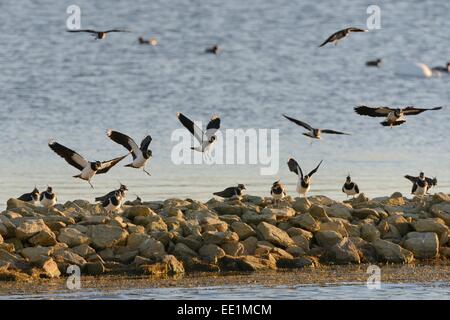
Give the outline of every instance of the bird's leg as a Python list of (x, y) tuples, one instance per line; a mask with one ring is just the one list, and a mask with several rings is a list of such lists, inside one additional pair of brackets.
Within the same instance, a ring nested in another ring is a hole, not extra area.
[(95, 187), (91, 184), (90, 180), (87, 180), (87, 181), (91, 187), (93, 190), (94, 188)]
[(148, 176), (152, 176), (151, 175), (145, 168), (144, 166), (143, 170)]

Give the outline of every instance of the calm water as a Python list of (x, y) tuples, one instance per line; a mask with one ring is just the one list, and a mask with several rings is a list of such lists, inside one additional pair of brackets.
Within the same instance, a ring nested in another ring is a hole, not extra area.
[[(309, 171), (321, 158), (326, 161), (316, 177), (312, 193), (340, 197), (340, 188), (348, 171), (370, 197), (398, 191), (409, 193), (411, 184), (401, 176), (424, 170), (427, 175), (439, 177), (439, 191), (450, 192), (450, 155), (449, 132), (450, 109), (411, 117), (406, 125), (391, 130), (380, 126), (379, 120), (357, 116), (353, 111), (354, 106), (361, 103), (372, 105), (414, 105), (428, 107), (450, 104), (450, 77), (426, 79), (401, 77), (393, 72), (397, 63), (404, 61), (419, 61), (432, 65), (443, 65), (448, 59), (448, 38), (450, 1), (380, 1), (382, 29), (369, 33), (352, 35), (337, 46), (317, 47), (330, 33), (347, 26), (366, 27), (366, 8), (374, 1), (316, 1), (308, 4), (300, 1), (183, 0), (87, 1), (28, 1), (2, 0), (0, 4), (0, 19), (3, 31), (0, 35), (0, 151), (0, 207), (11, 197), (31, 190), (35, 184), (41, 188), (52, 184), (62, 201), (77, 198), (93, 199), (97, 195), (116, 187), (118, 180), (129, 185), (131, 191), (150, 201), (174, 196), (207, 199), (212, 192), (237, 183), (245, 183), (250, 194), (267, 195), (271, 182), (281, 177), (293, 195), (296, 179), (284, 163), (291, 154)], [(175, 115), (178, 110), (197, 120), (204, 120), (217, 113), (221, 115), (223, 128), (280, 128), (280, 171), (274, 176), (261, 176), (257, 165), (174, 166), (169, 158), (174, 143), (170, 138), (172, 131), (181, 127)], [(114, 128), (140, 139), (147, 133), (151, 133), (154, 157), (150, 167), (151, 178), (136, 170), (116, 167), (106, 176), (94, 177), (95, 191), (91, 190), (87, 183), (70, 178), (77, 172), (49, 150), (46, 143), (51, 137), (92, 159), (104, 160), (123, 154), (124, 149), (105, 138), (105, 130)], [(66, 7), (75, 3), (82, 8), (82, 28), (129, 28), (135, 32), (127, 34), (112, 34), (106, 41), (95, 41), (87, 34), (65, 33)], [(352, 136), (327, 136), (325, 140), (310, 145), (300, 128), (281, 117), (283, 112), (318, 126), (351, 132)], [(139, 35), (158, 38), (160, 45), (154, 48), (136, 45)], [(365, 68), (364, 61), (378, 57), (386, 59), (383, 69)], [(218, 42), (224, 51), (218, 56), (203, 55), (204, 48)]]
[(399, 300), (418, 299), (422, 300), (433, 299), (450, 299), (450, 288), (448, 283), (437, 282), (425, 284), (383, 284), (379, 290), (370, 290), (365, 285), (354, 283), (335, 285), (326, 285), (322, 286), (314, 285), (284, 286), (275, 287), (253, 286), (228, 286), (193, 288), (171, 288), (127, 289), (114, 291), (99, 291), (95, 289), (82, 289), (78, 291), (58, 291), (30, 294), (21, 294), (6, 296), (0, 296), (0, 299), (97, 299), (168, 299), (179, 300), (183, 299), (220, 300), (234, 299), (239, 300), (257, 299), (255, 300), (269, 299), (300, 300), (320, 299), (320, 300), (353, 299), (357, 300), (378, 299), (388, 300), (393, 299)]

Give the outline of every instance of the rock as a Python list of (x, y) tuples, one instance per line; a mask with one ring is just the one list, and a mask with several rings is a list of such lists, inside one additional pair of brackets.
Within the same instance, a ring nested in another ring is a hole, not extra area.
[(61, 273), (56, 263), (53, 259), (48, 257), (42, 263), (41, 268), (43, 271), (45, 276), (49, 278), (58, 278), (61, 274)]
[(348, 233), (343, 222), (339, 220), (336, 219), (335, 221), (331, 221), (323, 223), (321, 223), (320, 227), (320, 231), (324, 231), (329, 230), (334, 231), (342, 235), (342, 237), (348, 237)]
[(266, 222), (271, 224), (275, 224), (276, 222), (276, 215), (270, 212), (267, 212), (263, 214), (262, 213), (258, 213), (254, 211), (246, 211), (242, 216), (242, 221), (243, 221), (250, 224), (254, 224), (256, 225), (262, 222)]
[(229, 231), (223, 232), (219, 232), (209, 231), (202, 234), (203, 239), (205, 244), (215, 244), (220, 245), (224, 243), (231, 242), (239, 241), (239, 237), (238, 237), (237, 233)]
[(2, 236), (0, 234), (0, 244), (3, 244), (4, 240)]
[(99, 261), (95, 261), (97, 262), (87, 262), (84, 268), (85, 272), (87, 275), (96, 276), (103, 274), (106, 272), (106, 269), (103, 263)]
[(261, 222), (258, 226), (257, 229), (260, 233), (264, 240), (268, 241), (272, 243), (277, 246), (279, 246), (285, 248), (294, 244), (293, 240), (292, 240), (286, 232), (272, 225), (265, 222)]
[(292, 208), (296, 211), (302, 213), (307, 213), (309, 210), (311, 206), (311, 203), (305, 198), (296, 198), (294, 204), (293, 202)]
[(221, 203), (213, 208), (219, 215), (236, 215), (241, 216), (243, 212), (242, 211), (242, 207), (238, 205), (232, 205), (225, 203)]
[(55, 234), (52, 231), (48, 230), (44, 230), (42, 231), (41, 231), (35, 235), (28, 239), (28, 242), (34, 246), (39, 246), (37, 245), (46, 246), (52, 246), (56, 244), (57, 243)]
[(146, 220), (145, 230), (149, 233), (153, 231), (168, 231), (168, 226), (164, 220), (159, 216), (152, 216), (147, 219)]
[(270, 252), (272, 256), (274, 256), (276, 260), (283, 259), (293, 259), (294, 257), (288, 252), (280, 248), (274, 247), (276, 248), (272, 248)]
[(77, 254), (69, 250), (58, 250), (53, 253), (53, 257), (56, 262), (60, 268), (62, 270), (66, 270), (69, 265), (76, 265), (80, 267), (82, 267), (87, 263), (85, 259)]
[(171, 275), (181, 274), (185, 273), (185, 270), (182, 262), (179, 261), (175, 256), (171, 255), (167, 255), (163, 258), (162, 262), (165, 263), (168, 267), (168, 274)]
[(279, 208), (271, 208), (265, 207), (261, 212), (261, 214), (266, 215), (264, 214), (271, 215), (275, 215), (276, 219), (279, 220), (286, 220), (291, 217), (295, 216), (296, 212), (295, 210), (289, 207)]
[(244, 248), (244, 255), (250, 255), (254, 254), (255, 251), (257, 246), (257, 242), (258, 242), (257, 238), (252, 236), (253, 237), (250, 237), (241, 242), (243, 244)]
[(436, 233), (432, 232), (423, 232), (425, 233), (417, 232), (411, 232), (406, 235), (406, 239), (403, 244), (404, 248), (412, 252), (415, 258), (420, 259), (432, 259), (438, 256), (439, 248), (439, 241)]
[(388, 223), (396, 227), (400, 234), (402, 236), (406, 235), (411, 229), (410, 225), (406, 219), (401, 215), (393, 215), (389, 217), (388, 216), (387, 221)]
[(36, 219), (32, 220), (30, 219), (25, 221), (21, 222), (15, 231), (15, 233), (16, 237), (21, 240), (25, 240), (30, 238), (40, 232), (43, 231), (51, 232), (51, 231), (46, 225), (42, 219)]
[(152, 238), (147, 238), (139, 247), (139, 254), (144, 257), (147, 258), (155, 260), (159, 260), (160, 259), (166, 255), (165, 247), (164, 246), (161, 242), (156, 240)]
[(2, 223), (0, 221), (0, 236), (5, 237), (8, 235), (8, 230), (6, 226)]
[(240, 222), (233, 222), (231, 225), (232, 230), (238, 234), (239, 239), (244, 240), (248, 238), (248, 237), (255, 236), (256, 234), (255, 230), (247, 224), (243, 222), (239, 221)]
[(189, 260), (194, 257), (198, 257), (198, 254), (193, 250), (184, 244), (182, 243), (177, 243), (173, 252), (174, 255), (179, 258), (183, 260), (183, 261), (188, 260)]
[(328, 221), (329, 219), (329, 218), (326, 211), (326, 207), (318, 204), (312, 204), (309, 211), (312, 217), (320, 221)]
[(243, 197), (243, 201), (246, 202), (252, 203), (259, 206), (263, 204), (264, 203), (264, 199), (261, 197), (260, 196), (244, 195)]
[(224, 251), (226, 255), (235, 256), (239, 256), (244, 255), (245, 248), (243, 244), (240, 242), (228, 242), (230, 243), (225, 243), (221, 245), (221, 247)]
[(370, 224), (363, 224), (361, 228), (361, 237), (366, 241), (371, 242), (376, 240), (380, 238), (380, 231), (374, 225)]
[(359, 209), (353, 209), (352, 213), (351, 211), (352, 216), (357, 218), (360, 219), (374, 219), (378, 220), (379, 218), (379, 214), (376, 210), (369, 208), (361, 208)]
[(304, 257), (300, 257), (292, 259), (285, 258), (283, 259), (279, 259), (277, 262), (277, 267), (280, 268), (285, 268), (294, 269), (308, 267), (313, 267), (318, 264), (316, 260), (312, 257), (302, 256)]
[(340, 218), (344, 219), (348, 219), (352, 217), (351, 210), (352, 208), (344, 204), (338, 203), (336, 203), (326, 209), (326, 214), (330, 217)]
[(133, 219), (138, 216), (146, 217), (150, 216), (154, 216), (157, 214), (154, 212), (149, 208), (145, 206), (139, 205), (136, 206), (133, 206), (129, 207), (125, 210), (123, 214), (130, 219), (134, 220)]
[(219, 216), (219, 219), (223, 221), (229, 225), (230, 225), (235, 222), (240, 222), (241, 220), (241, 218), (239, 216), (235, 215), (221, 215), (223, 216)]
[(78, 230), (74, 228), (65, 228), (60, 230), (58, 237), (58, 241), (66, 244), (70, 247), (80, 246), (81, 245), (90, 243), (90, 241), (89, 237), (85, 235)]
[(299, 226), (301, 228), (311, 232), (315, 232), (319, 230), (320, 226), (318, 222), (308, 213), (304, 214), (301, 214), (294, 217), (289, 220), (290, 223), (295, 226)]
[(128, 232), (118, 227), (107, 225), (90, 225), (88, 229), (87, 235), (92, 239), (92, 245), (96, 248), (100, 249), (107, 248), (119, 245), (125, 244), (128, 236)]
[(382, 220), (378, 225), (377, 227), (380, 232), (380, 235), (382, 239), (388, 239), (399, 240), (401, 237), (401, 235), (397, 228), (393, 225), (388, 223), (387, 220)]
[(375, 249), (377, 254), (383, 261), (395, 263), (411, 263), (413, 260), (413, 253), (408, 250), (404, 249), (400, 246), (391, 242), (382, 239), (378, 239), (374, 241), (373, 240), (372, 244)]
[(86, 258), (96, 253), (95, 250), (88, 245), (86, 244), (82, 244), (72, 248), (71, 250), (75, 253), (79, 255), (84, 258)]
[(221, 271), (254, 271), (271, 269), (276, 270), (276, 262), (272, 260), (254, 257), (252, 256), (244, 256), (238, 257), (224, 256), (217, 261)]
[(211, 229), (207, 231), (215, 231), (224, 232), (228, 230), (228, 224), (225, 222), (219, 219), (208, 217), (206, 217), (202, 219), (200, 223), (201, 225), (205, 226), (205, 225), (211, 228)]
[(331, 247), (329, 251), (332, 261), (339, 264), (360, 264), (361, 261), (360, 258), (357, 247), (348, 238), (344, 238), (338, 243)]
[(201, 236), (199, 236), (191, 234), (192, 235), (190, 235), (186, 237), (181, 237), (177, 238), (177, 242), (182, 243), (186, 245), (190, 248), (195, 251), (198, 251), (203, 244), (203, 240)]
[(53, 248), (49, 247), (35, 246), (37, 247), (28, 247), (21, 250), (20, 254), (25, 258), (31, 262), (35, 263), (36, 262), (42, 261), (53, 253)]
[(421, 219), (416, 221), (412, 223), (413, 228), (418, 232), (432, 232), (437, 233), (439, 237), (440, 237), (442, 233), (447, 232), (448, 232), (448, 228), (443, 220), (439, 218), (429, 218), (425, 219)]
[(330, 230), (327, 230), (323, 231), (321, 230), (315, 233), (315, 238), (317, 242), (320, 246), (325, 248), (329, 248), (340, 242), (343, 238), (342, 235), (334, 231)]
[(306, 251), (303, 248), (296, 245), (295, 245), (287, 248), (286, 251), (292, 255), (294, 257), (300, 257), (306, 255)]
[(302, 235), (295, 235), (297, 236), (293, 236), (292, 239), (295, 245), (301, 248), (305, 251), (308, 252), (310, 248), (310, 241)]
[(287, 230), (288, 235), (291, 237), (297, 236), (301, 236), (305, 238), (306, 240), (310, 241), (313, 237), (313, 233), (303, 229), (295, 227), (292, 227)]
[(207, 261), (211, 262), (215, 262), (220, 258), (224, 256), (225, 256), (225, 251), (221, 248), (218, 246), (214, 244), (206, 244), (200, 248), (199, 253), (201, 257), (202, 258)]
[(145, 264), (140, 266), (139, 268), (144, 274), (154, 276), (161, 276), (181, 274), (185, 272), (183, 264), (176, 259), (176, 257), (170, 255), (166, 255), (162, 261), (155, 263), (147, 265)]

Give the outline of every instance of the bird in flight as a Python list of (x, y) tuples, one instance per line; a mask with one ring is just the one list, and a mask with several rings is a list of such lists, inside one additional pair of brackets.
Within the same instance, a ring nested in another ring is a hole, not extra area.
[(213, 116), (207, 125), (206, 132), (203, 132), (201, 128), (194, 124), (195, 123), (181, 113), (177, 113), (177, 117), (182, 124), (196, 139), (201, 145), (197, 147), (191, 147), (192, 150), (198, 151), (204, 153), (208, 153), (212, 151), (215, 142), (217, 138), (215, 134), (220, 128), (220, 118), (217, 116)]
[[(413, 183), (413, 190), (412, 192), (414, 195), (417, 190), (418, 186), (415, 187), (415, 186), (418, 182), (422, 184), (423, 187), (423, 179), (427, 184), (427, 188), (426, 193), (428, 193), (429, 189), (432, 187), (437, 185), (437, 179), (436, 177), (432, 178), (426, 177), (422, 171), (419, 175), (420, 176), (415, 176), (405, 175), (404, 177)], [(420, 194), (420, 189), (419, 192)]]
[(304, 196), (306, 199), (306, 195), (309, 190), (310, 190), (312, 181), (311, 178), (313, 174), (315, 174), (323, 161), (322, 159), (317, 166), (317, 167), (310, 172), (306, 175), (303, 175), (302, 169), (301, 168), (295, 159), (291, 158), (289, 158), (287, 163), (290, 171), (293, 172), (298, 175), (298, 181), (296, 190), (299, 194)]
[(67, 32), (76, 33), (82, 32), (86, 33), (90, 33), (91, 35), (95, 37), (95, 39), (100, 40), (105, 39), (108, 33), (119, 32), (130, 32), (129, 30), (119, 29), (114, 29), (103, 31), (99, 31), (88, 29), (80, 29), (78, 30), (67, 30)]
[(314, 128), (308, 124), (299, 120), (295, 119), (283, 114), (284, 117), (294, 123), (308, 130), (308, 132), (302, 134), (304, 135), (311, 138), (316, 139), (321, 139), (321, 133), (330, 134), (348, 135), (350, 134), (338, 131), (326, 129), (322, 129)]
[(72, 177), (79, 178), (88, 182), (93, 189), (93, 186), (90, 181), (96, 174), (104, 174), (106, 173), (119, 162), (124, 159), (127, 155), (120, 157), (107, 161), (102, 162), (96, 161), (91, 162), (84, 159), (81, 155), (74, 151), (60, 144), (55, 141), (50, 141), (48, 145), (53, 151), (61, 157), (65, 159), (67, 163), (81, 171), (81, 173)]
[(417, 115), (423, 112), (428, 111), (441, 110), (443, 107), (427, 108), (421, 108), (411, 107), (401, 108), (379, 107), (370, 107), (362, 105), (354, 108), (355, 112), (360, 115), (363, 115), (373, 117), (386, 117), (385, 121), (381, 122), (381, 125), (391, 127), (400, 125), (406, 122), (405, 116), (410, 115)]
[(142, 169), (147, 175), (151, 174), (147, 171), (146, 171), (145, 167), (149, 160), (152, 156), (152, 150), (149, 149), (149, 146), (152, 140), (151, 136), (147, 135), (141, 142), (140, 146), (130, 137), (122, 133), (110, 129), (107, 131), (107, 135), (110, 139), (126, 148), (127, 150), (131, 152), (133, 158), (133, 162), (124, 166), (138, 169)]
[(357, 32), (368, 32), (368, 30), (351, 27), (336, 32), (334, 33), (325, 40), (319, 47), (322, 47), (328, 43), (333, 43), (336, 45), (339, 43), (337, 42), (347, 37), (350, 33)]

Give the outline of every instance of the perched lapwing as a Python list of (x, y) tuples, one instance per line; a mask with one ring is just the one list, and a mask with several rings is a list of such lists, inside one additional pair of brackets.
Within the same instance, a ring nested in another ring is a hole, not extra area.
[(368, 61), (366, 62), (366, 66), (373, 67), (380, 67), (382, 64), (382, 59), (378, 58), (379, 59)]
[(127, 156), (127, 155), (120, 157), (107, 161), (102, 162), (98, 161), (90, 162), (86, 160), (80, 155), (74, 151), (54, 141), (50, 141), (48, 145), (54, 152), (66, 160), (66, 162), (82, 172), (78, 175), (72, 176), (75, 178), (79, 178), (88, 182), (93, 189), (93, 186), (90, 181), (96, 174), (102, 174), (106, 173), (113, 167)]
[(350, 33), (357, 32), (368, 32), (368, 30), (351, 27), (336, 32), (330, 36), (329, 35), (328, 39), (323, 42), (319, 47), (322, 47), (328, 43), (333, 43), (336, 45), (339, 43), (337, 42), (347, 37)]
[(284, 185), (280, 183), (279, 179), (278, 181), (274, 182), (271, 188), (271, 189), (270, 193), (273, 199), (273, 203), (277, 205), (279, 205), (279, 203), (286, 195), (286, 189)]
[[(427, 183), (427, 192), (426, 190), (427, 194), (429, 190), (433, 187), (437, 185), (437, 179), (435, 176), (434, 178), (424, 177), (424, 178)], [(418, 176), (414, 176), (406, 175), (404, 177), (409, 180), (414, 184), (416, 184), (417, 181), (421, 179), (421, 175), (424, 176), (423, 172), (422, 174)]]
[(153, 37), (147, 40), (142, 37), (139, 37), (138, 40), (139, 44), (143, 45), (147, 45), (156, 46), (158, 43), (157, 39)]
[(120, 192), (120, 195), (122, 195), (126, 196), (126, 191), (127, 193), (128, 189), (126, 185), (120, 184), (120, 188), (112, 191), (103, 196), (99, 197), (96, 197), (95, 200), (97, 202), (102, 202), (102, 203), (107, 200), (111, 197), (115, 195), (116, 192)]
[(215, 45), (209, 48), (205, 49), (205, 53), (208, 53), (217, 55), (219, 52), (219, 46), (217, 45)]
[(283, 114), (283, 116), (287, 119), (304, 128), (308, 130), (309, 132), (302, 134), (304, 135), (311, 138), (316, 139), (321, 139), (321, 133), (330, 134), (348, 135), (350, 134), (338, 131), (326, 129), (320, 129), (311, 127), (310, 125), (306, 123), (301, 121), (287, 116)]
[(39, 190), (35, 187), (30, 193), (26, 193), (17, 198), (19, 200), (30, 203), (35, 204), (39, 203), (40, 198), (40, 194)]
[(213, 116), (208, 124), (207, 123), (206, 132), (203, 132), (201, 128), (200, 128), (192, 121), (181, 113), (177, 113), (177, 117), (184, 127), (189, 130), (189, 131), (196, 139), (201, 145), (197, 147), (191, 147), (191, 149), (196, 151), (203, 152), (207, 153), (211, 151), (216, 140), (216, 136), (215, 134), (220, 128), (220, 118), (217, 116)]
[(413, 186), (411, 192), (411, 194), (421, 197), (427, 194), (428, 188), (428, 183), (423, 172), (420, 172), (419, 177), (416, 178), (418, 179), (409, 180), (413, 182)]
[(348, 175), (344, 184), (342, 188), (342, 190), (347, 196), (354, 196), (360, 193), (358, 185), (356, 183), (352, 182), (350, 175)]
[(433, 71), (437, 71), (445, 73), (450, 73), (450, 62), (447, 62), (446, 66), (444, 67), (440, 66), (434, 67), (432, 69)]
[(379, 107), (370, 107), (362, 105), (354, 108), (355, 112), (360, 115), (368, 116), (373, 117), (384, 117), (387, 119), (380, 124), (382, 125), (391, 127), (400, 125), (406, 122), (405, 116), (412, 115), (417, 115), (423, 112), (428, 111), (441, 110), (443, 107), (427, 108), (421, 108), (411, 107), (401, 108)]
[(123, 192), (119, 191), (115, 191), (113, 196), (111, 196), (106, 200), (102, 202), (102, 206), (106, 211), (108, 213), (112, 213), (112, 212), (120, 210), (124, 197), (125, 199), (125, 195)]
[(138, 169), (142, 169), (147, 175), (151, 174), (144, 168), (152, 156), (152, 150), (149, 149), (149, 146), (152, 140), (151, 136), (147, 135), (141, 142), (140, 146), (130, 137), (122, 133), (116, 131), (108, 130), (107, 135), (110, 139), (126, 148), (127, 150), (131, 152), (133, 158), (133, 162), (124, 166)]
[(323, 161), (323, 160), (318, 164), (316, 168), (304, 176), (301, 168), (295, 159), (291, 158), (290, 157), (287, 163), (290, 171), (296, 173), (298, 176), (298, 181), (296, 190), (299, 194), (304, 196), (306, 199), (306, 195), (309, 190), (310, 190), (312, 181), (311, 178), (313, 174), (317, 172), (318, 169)]
[(78, 30), (67, 30), (67, 32), (76, 33), (80, 32), (89, 33), (96, 39), (99, 40), (105, 39), (108, 33), (119, 32), (130, 32), (129, 30), (119, 29), (113, 29), (105, 31), (99, 31), (88, 29), (82, 29)]
[(46, 191), (40, 194), (40, 201), (41, 205), (49, 209), (50, 208), (54, 206), (56, 204), (57, 200), (56, 194), (53, 191), (52, 187), (48, 187)]
[(238, 184), (238, 186), (236, 187), (229, 187), (222, 191), (213, 193), (215, 195), (223, 198), (227, 198), (238, 197), (243, 195), (243, 190), (246, 190), (245, 186), (242, 184)]

